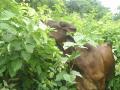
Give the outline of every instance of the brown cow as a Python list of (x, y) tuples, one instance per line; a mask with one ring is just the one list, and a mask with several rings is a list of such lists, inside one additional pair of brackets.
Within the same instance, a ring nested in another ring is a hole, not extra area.
[(115, 73), (115, 61), (114, 56), (112, 52), (112, 45), (110, 43), (106, 43), (104, 44), (103, 44), (97, 47), (101, 54), (103, 58), (104, 66), (105, 71), (106, 79), (107, 80), (111, 79), (112, 77)]
[(76, 76), (75, 82), (76, 81), (77, 90), (97, 90), (97, 88), (95, 84), (94, 85), (93, 81), (88, 78)]
[[(74, 60), (72, 62), (73, 66), (74, 65), (73, 69), (79, 71), (83, 76), (83, 78), (77, 76), (76, 79), (77, 90), (105, 90), (105, 82), (108, 78), (108, 76), (109, 76), (114, 72), (115, 64), (113, 55), (112, 50), (112, 48), (110, 44), (104, 43), (106, 44), (103, 44), (97, 47), (98, 48), (91, 46), (93, 45), (88, 44), (84, 45), (86, 48), (75, 47), (75, 50), (80, 51), (80, 56)], [(66, 53), (69, 53), (69, 49), (68, 48)], [(72, 49), (70, 47), (70, 53)]]
[(48, 20), (46, 24), (50, 27), (55, 29), (57, 31), (52, 31), (50, 34), (50, 36), (54, 38), (59, 49), (64, 52), (63, 46), (63, 42), (70, 41), (71, 42), (75, 42), (73, 38), (71, 37), (73, 36), (67, 35), (67, 32), (76, 32), (76, 28), (71, 24), (64, 22), (61, 21), (59, 22), (51, 20)]
[(83, 78), (77, 76), (76, 79), (77, 90), (105, 90), (105, 81), (109, 79), (108, 78), (114, 71), (115, 64), (113, 55), (112, 51), (112, 47), (108, 44), (106, 43), (99, 46), (97, 48), (89, 44), (83, 45), (87, 48), (83, 48), (77, 47), (77, 49), (75, 45), (75, 47), (71, 47), (66, 50), (63, 49), (63, 42), (69, 41), (74, 42), (75, 42), (73, 38), (69, 35), (65, 34), (68, 32), (75, 32), (76, 30), (74, 26), (70, 24), (64, 22), (60, 22), (52, 21), (51, 20), (47, 22), (47, 25), (51, 27), (56, 29), (56, 31), (51, 32), (51, 36), (56, 39), (56, 43), (59, 49), (63, 51), (64, 54), (70, 54), (74, 51), (80, 51), (81, 54), (80, 57), (79, 57), (74, 60), (73, 60), (72, 64), (74, 64), (74, 65), (73, 69), (79, 71), (83, 76)]
[[(80, 57), (76, 58), (74, 62), (74, 65), (78, 67), (81, 72), (82, 70), (82, 74), (84, 78), (85, 77), (89, 82), (91, 79), (91, 83), (97, 87), (98, 89), (99, 90), (104, 90), (105, 86), (104, 87), (105, 83), (104, 70), (103, 58), (102, 58), (100, 53), (96, 47), (91, 46), (93, 45), (87, 44), (83, 46), (88, 47), (86, 48), (78, 48), (77, 50), (81, 51), (80, 52)], [(86, 90), (89, 90), (90, 86), (86, 87), (85, 86)]]

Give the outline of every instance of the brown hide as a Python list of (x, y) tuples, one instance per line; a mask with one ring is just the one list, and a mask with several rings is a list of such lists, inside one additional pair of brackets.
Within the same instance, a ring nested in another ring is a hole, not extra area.
[(66, 22), (61, 21), (59, 22), (51, 20), (48, 20), (46, 24), (52, 28), (55, 28), (57, 30), (62, 30), (66, 32), (76, 32), (76, 29), (73, 25)]
[(79, 71), (83, 76), (83, 78), (77, 76), (76, 79), (77, 90), (105, 90), (105, 81), (109, 79), (114, 72), (115, 66), (115, 62), (112, 51), (112, 46), (106, 43), (99, 46), (97, 48), (89, 44), (83, 45), (87, 48), (82, 48), (75, 46), (76, 47), (71, 47), (65, 50), (63, 48), (63, 42), (69, 41), (74, 42), (75, 42), (72, 36), (65, 34), (68, 32), (75, 32), (76, 30), (76, 29), (73, 25), (63, 22), (58, 22), (50, 20), (50, 21), (46, 22), (48, 23), (46, 24), (52, 28), (55, 28), (56, 31), (52, 31), (51, 34), (52, 37), (55, 38), (56, 42), (57, 45), (60, 50), (63, 51), (64, 54), (70, 54), (74, 51), (80, 51), (80, 56), (74, 60), (72, 61), (73, 67), (73, 69)]
[(77, 76), (76, 77), (75, 82), (76, 80), (76, 86), (77, 90), (97, 90), (97, 88), (95, 84), (94, 84), (92, 80), (88, 79), (83, 77), (81, 78)]
[(115, 61), (114, 56), (112, 52), (112, 45), (108, 43), (104, 43), (106, 44), (103, 44), (97, 47), (101, 54), (103, 58), (104, 66), (106, 78), (106, 80), (111, 79), (111, 78), (115, 73)]
[[(83, 78), (81, 82), (81, 80), (79, 81), (80, 83), (84, 81), (86, 81), (86, 83), (81, 83), (85, 85), (82, 85), (83, 90), (85, 89), (86, 90), (90, 90), (90, 89), (91, 86), (92, 89), (91, 90), (95, 90), (95, 89), (92, 88), (96, 88), (94, 87), (98, 88), (96, 90), (103, 90), (105, 89), (105, 79), (104, 70), (103, 57), (102, 59), (101, 54), (96, 47), (91, 46), (93, 45), (87, 44), (83, 46), (88, 47), (86, 48), (76, 48), (79, 52), (80, 50), (80, 56), (75, 59), (73, 63), (75, 67), (76, 65), (80, 72), (82, 71), (82, 73), (80, 74), (82, 74), (84, 78)], [(77, 83), (77, 87), (81, 88), (81, 85), (80, 87)], [(86, 86), (87, 81), (88, 83)], [(82, 89), (77, 89), (80, 90)], [(73, 68), (74, 70), (74, 67)]]
[(71, 37), (73, 36), (67, 35), (67, 32), (75, 32), (76, 30), (76, 28), (71, 24), (64, 22), (61, 21), (59, 22), (51, 20), (48, 20), (46, 24), (50, 27), (55, 29), (57, 31), (52, 31), (50, 34), (50, 36), (54, 38), (59, 49), (64, 52), (63, 46), (63, 42), (70, 41), (71, 42), (75, 42), (73, 38)]
[(105, 43), (101, 45), (100, 45), (97, 47), (93, 47), (93, 46), (89, 44), (83, 45), (87, 48), (81, 48), (76, 46), (74, 47), (70, 47), (67, 49), (65, 51), (66, 54), (71, 54), (73, 50), (74, 51), (80, 51), (80, 56), (71, 62), (72, 63), (71, 68), (73, 68), (75, 70), (80, 72), (83, 76), (83, 78), (77, 76), (76, 79), (77, 90), (105, 90), (105, 81), (111, 78), (111, 77), (114, 73), (115, 67), (115, 62), (114, 57), (112, 51), (112, 45), (108, 44), (109, 43)]

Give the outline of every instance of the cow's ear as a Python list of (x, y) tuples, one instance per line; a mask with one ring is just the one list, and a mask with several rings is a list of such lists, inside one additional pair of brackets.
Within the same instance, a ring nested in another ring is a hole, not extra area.
[(67, 31), (68, 32), (76, 32), (76, 27), (73, 26), (73, 25), (66, 22), (60, 21), (59, 24), (63, 30)]
[(68, 25), (68, 23), (61, 21), (59, 23), (61, 27), (67, 27)]
[(82, 46), (87, 47), (88, 52), (89, 51), (94, 49), (95, 47), (92, 45), (88, 43), (87, 43)]
[(61, 25), (60, 27), (59, 22), (51, 20), (48, 20), (46, 23), (46, 25), (52, 28), (55, 28), (56, 30), (61, 28)]
[(112, 47), (113, 42), (110, 40), (106, 40), (104, 41), (106, 45)]
[(106, 43), (107, 45), (108, 46), (112, 47), (112, 41), (111, 43), (110, 41)]

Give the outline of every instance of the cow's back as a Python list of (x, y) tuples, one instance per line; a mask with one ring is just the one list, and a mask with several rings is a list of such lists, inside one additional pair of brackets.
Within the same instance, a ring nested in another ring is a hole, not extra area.
[(112, 50), (112, 46), (106, 43), (104, 44), (103, 44), (99, 46), (98, 45), (98, 50), (99, 50), (103, 58), (104, 66), (105, 71), (106, 79), (110, 79), (113, 75), (115, 72), (115, 61), (114, 56)]
[(77, 59), (76, 57), (74, 64), (75, 62), (75, 66), (77, 66), (83, 73), (82, 75), (88, 80), (92, 80), (94, 84), (98, 87), (98, 90), (104, 90), (105, 86), (104, 81), (105, 80), (104, 69), (103, 59), (100, 53), (97, 48), (92, 46), (93, 45), (87, 44), (87, 46), (85, 46), (89, 49), (84, 49), (80, 48), (80, 55)]

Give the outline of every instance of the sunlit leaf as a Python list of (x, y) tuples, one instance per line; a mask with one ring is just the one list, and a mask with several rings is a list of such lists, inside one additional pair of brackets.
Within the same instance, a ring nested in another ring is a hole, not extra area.
[(12, 77), (16, 75), (17, 71), (22, 67), (22, 61), (20, 60), (16, 60), (12, 61), (11, 63), (9, 63), (8, 67), (10, 76)]
[(4, 11), (0, 13), (0, 20), (8, 20), (14, 17), (16, 15), (10, 11), (6, 10), (4, 10)]
[(0, 76), (3, 76), (3, 72), (7, 69), (6, 68), (4, 65), (1, 69), (0, 67)]
[(59, 89), (62, 90), (68, 90), (67, 87), (63, 86)]
[(22, 51), (21, 54), (22, 58), (26, 61), (28, 62), (31, 57), (31, 54), (25, 51)]
[(5, 42), (9, 42), (15, 39), (15, 36), (12, 34), (8, 33), (4, 33), (2, 37), (2, 38)]
[(18, 41), (14, 41), (11, 43), (11, 47), (15, 49), (16, 50), (21, 50), (22, 48), (22, 42)]
[(34, 49), (35, 46), (32, 44), (25, 44), (25, 48), (28, 53), (33, 53)]
[(69, 74), (64, 74), (63, 76), (66, 81), (71, 82), (71, 78)]

